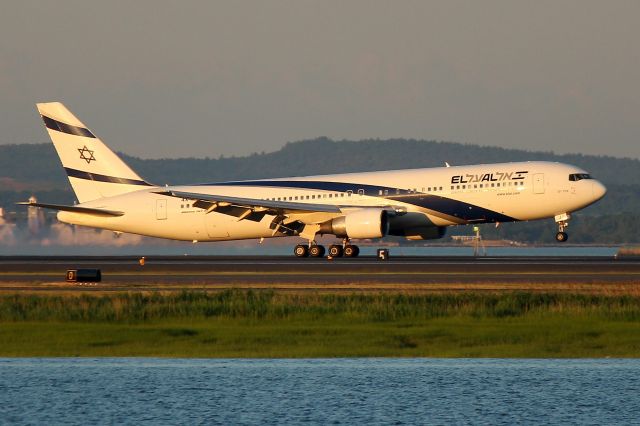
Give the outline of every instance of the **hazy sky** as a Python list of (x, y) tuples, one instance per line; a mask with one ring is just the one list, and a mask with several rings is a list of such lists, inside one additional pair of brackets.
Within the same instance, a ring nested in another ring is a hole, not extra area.
[(397, 137), (444, 140), (524, 149), (640, 157), (640, 1), (357, 1), (118, 1), (21, 1), (4, 2), (0, 19), (0, 143), (32, 143), (49, 141), (33, 104), (39, 101), (62, 100), (87, 126), (115, 149), (147, 158), (189, 156), (243, 155), (252, 152), (277, 150), (288, 141), (324, 136), (349, 139)]

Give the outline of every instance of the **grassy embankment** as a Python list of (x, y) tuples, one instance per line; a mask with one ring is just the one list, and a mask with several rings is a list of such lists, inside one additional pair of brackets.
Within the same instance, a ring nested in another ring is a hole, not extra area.
[(640, 357), (640, 297), (534, 293), (409, 295), (395, 294), (355, 295), (286, 294), (269, 291), (226, 291), (221, 293), (141, 294), (117, 294), (102, 296), (50, 296), (26, 295), (0, 296), (0, 356), (155, 356), (178, 357), (307, 357), (394, 356), (472, 357)]

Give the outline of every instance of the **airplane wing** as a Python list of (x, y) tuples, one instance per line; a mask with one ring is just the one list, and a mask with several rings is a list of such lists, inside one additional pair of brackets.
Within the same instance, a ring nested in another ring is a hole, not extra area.
[(247, 209), (254, 212), (271, 212), (277, 214), (306, 213), (314, 212), (331, 213), (341, 213), (339, 206), (323, 204), (265, 200), (261, 199), (236, 197), (177, 191), (168, 190), (155, 192), (158, 194), (186, 199), (195, 200), (202, 205), (193, 204), (197, 207), (205, 208), (208, 212), (215, 211), (219, 208), (230, 207), (237, 207)]
[(92, 208), (76, 206), (72, 206), (52, 204), (39, 203), (27, 202), (19, 202), (18, 205), (23, 205), (35, 207), (39, 207), (56, 210), (83, 214), (87, 214), (96, 216), (113, 217), (123, 216), (124, 212), (96, 208)]

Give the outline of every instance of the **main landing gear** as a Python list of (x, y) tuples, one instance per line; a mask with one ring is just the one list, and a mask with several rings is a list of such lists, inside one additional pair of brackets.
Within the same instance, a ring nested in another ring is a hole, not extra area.
[(323, 257), (326, 251), (324, 246), (320, 245), (315, 245), (314, 243), (309, 249), (309, 255), (312, 257)]
[(295, 246), (294, 253), (296, 257), (323, 257), (326, 251), (324, 246), (320, 245), (313, 244), (309, 246), (305, 244), (300, 244)]
[(358, 257), (360, 250), (357, 245), (352, 245), (348, 243), (341, 245), (336, 244), (329, 247), (329, 256), (334, 257)]
[[(356, 257), (359, 255), (360, 251), (358, 246), (349, 244), (348, 240), (344, 240), (343, 244), (336, 244), (329, 246), (328, 255), (333, 258), (338, 257)], [(325, 247), (314, 243), (308, 244), (310, 245), (302, 244), (296, 245), (294, 249), (294, 253), (296, 257), (323, 257), (325, 254)]]
[(568, 227), (568, 222), (570, 218), (570, 214), (568, 213), (555, 216), (555, 220), (558, 225), (558, 231), (555, 237), (558, 242), (562, 243), (568, 241), (568, 233), (564, 232), (566, 227)]
[(300, 244), (295, 246), (294, 251), (295, 256), (300, 258), (305, 257), (320, 257), (324, 256), (325, 252), (324, 246), (318, 245), (310, 245)]

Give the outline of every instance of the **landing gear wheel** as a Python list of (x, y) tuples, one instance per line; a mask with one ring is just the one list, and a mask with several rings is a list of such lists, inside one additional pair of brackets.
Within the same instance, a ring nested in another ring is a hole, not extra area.
[(570, 213), (564, 213), (555, 216), (555, 220), (558, 226), (558, 231), (555, 237), (557, 241), (561, 243), (566, 242), (568, 238), (568, 234), (564, 231), (569, 225), (569, 221), (571, 217)]
[(331, 245), (329, 248), (329, 255), (332, 257), (342, 257), (343, 255), (343, 249), (341, 245)]
[(346, 245), (344, 248), (344, 256), (347, 257), (356, 257), (358, 256), (360, 251), (358, 246), (354, 245)]
[(309, 250), (309, 255), (312, 257), (323, 257), (325, 253), (325, 247), (321, 245), (312, 245)]
[(294, 251), (295, 256), (300, 258), (309, 256), (309, 248), (305, 245), (300, 244), (295, 246)]

